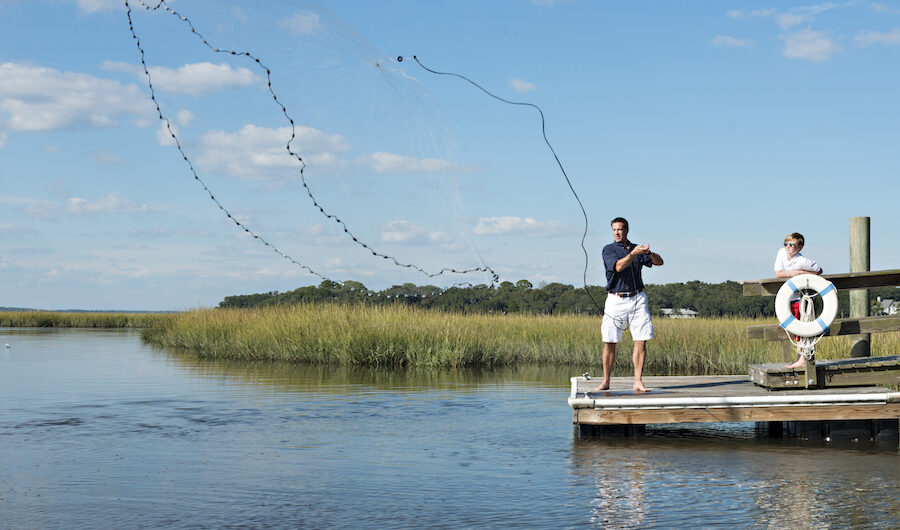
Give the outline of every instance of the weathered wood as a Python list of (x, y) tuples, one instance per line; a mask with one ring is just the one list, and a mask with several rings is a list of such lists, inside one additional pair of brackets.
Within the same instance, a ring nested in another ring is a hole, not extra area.
[(782, 360), (786, 363), (792, 363), (797, 357), (797, 351), (795, 346), (793, 342), (788, 340), (782, 340), (781, 344), (782, 348)]
[(900, 417), (900, 402), (868, 405), (747, 407), (735, 408), (675, 409), (621, 410), (574, 409), (573, 422), (579, 424), (609, 425), (616, 424), (632, 425), (678, 423), (793, 421), (861, 420), (878, 419), (895, 419)]
[[(611, 390), (598, 394), (605, 397), (628, 398), (638, 400), (659, 397), (709, 397), (768, 396), (772, 394), (768, 389), (756, 385), (749, 381), (746, 374), (739, 375), (691, 376), (644, 376), (644, 383), (653, 391), (646, 394), (636, 394), (632, 391), (633, 379), (629, 377), (612, 377), (611, 382)], [(589, 380), (578, 376), (575, 382), (576, 388), (571, 390), (580, 395), (590, 392), (601, 382), (599, 378)], [(817, 395), (842, 394), (846, 390), (825, 388), (810, 391), (800, 390), (789, 394), (804, 395), (813, 394)], [(878, 393), (886, 390), (876, 387), (853, 388), (853, 393)], [(820, 361), (820, 364), (834, 363), (839, 366), (849, 363), (859, 362), (862, 360), (847, 359), (831, 361)], [(773, 370), (785, 365), (771, 364)], [(868, 359), (877, 362), (881, 357)], [(752, 365), (756, 366), (771, 366), (769, 365)]]
[(783, 364), (779, 365), (769, 364), (760, 365), (752, 363), (749, 367), (749, 379), (754, 383), (768, 389), (778, 390), (783, 389), (788, 389), (809, 388), (803, 371), (794, 369), (785, 369)]
[[(900, 269), (834, 274), (827, 274), (823, 276), (834, 284), (837, 289), (860, 289), (896, 286), (900, 285)], [(744, 296), (775, 296), (782, 285), (787, 280), (778, 278), (769, 278), (765, 279), (741, 281)]]
[[(850, 257), (849, 264), (849, 272), (864, 272), (870, 270), (870, 217), (851, 217), (850, 222), (850, 229), (849, 238), (850, 244), (849, 253)], [(863, 318), (869, 316), (869, 298), (867, 289), (860, 289), (849, 292), (850, 318)], [(871, 334), (864, 333), (851, 336), (850, 352), (852, 357), (870, 357), (870, 348)]]
[[(895, 331), (900, 331), (900, 316), (888, 316), (886, 317), (875, 317), (855, 318), (835, 319), (826, 335), (831, 336), (865, 333), (875, 333)], [(777, 324), (751, 326), (747, 327), (747, 337), (753, 339), (762, 339), (768, 341), (782, 340), (787, 341), (786, 332)]]
[[(569, 403), (573, 410), (573, 421), (577, 424), (610, 425), (641, 425), (654, 423), (767, 421), (813, 421), (900, 418), (900, 394), (885, 388), (872, 386), (858, 387), (851, 390), (826, 388), (814, 390), (801, 389), (789, 392), (774, 392), (751, 383), (745, 376), (727, 376), (645, 377), (644, 382), (654, 391), (636, 395), (631, 389), (633, 381), (630, 377), (613, 377), (611, 390), (588, 396), (584, 393), (593, 389), (599, 381), (581, 377), (573, 378)], [(703, 400), (713, 404), (700, 405)]]
[(900, 355), (891, 356), (817, 361), (815, 365), (815, 374), (812, 378), (802, 369), (786, 369), (783, 364), (775, 363), (749, 365), (749, 379), (758, 385), (771, 389), (787, 389), (823, 387), (843, 387), (877, 385), (900, 385)]
[(814, 359), (806, 359), (804, 356), (804, 379), (806, 388), (816, 388), (820, 386), (819, 383), (818, 371)]

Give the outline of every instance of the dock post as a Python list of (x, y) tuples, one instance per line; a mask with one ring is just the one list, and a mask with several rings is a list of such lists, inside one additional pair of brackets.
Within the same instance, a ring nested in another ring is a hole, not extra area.
[[(870, 270), (870, 217), (850, 217), (849, 244), (849, 268), (850, 272), (864, 272)], [(869, 316), (869, 298), (867, 289), (856, 289), (849, 292), (851, 318), (863, 318)], [(851, 357), (870, 357), (871, 333), (851, 335)]]

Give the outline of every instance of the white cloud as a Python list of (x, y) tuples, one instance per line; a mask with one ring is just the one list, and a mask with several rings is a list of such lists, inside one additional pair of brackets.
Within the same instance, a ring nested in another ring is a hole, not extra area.
[(192, 123), (195, 116), (191, 111), (185, 109), (178, 112), (176, 116), (176, 120), (179, 125), (188, 126)]
[(900, 9), (895, 9), (888, 6), (884, 4), (875, 3), (870, 4), (871, 9), (877, 12), (882, 13), (893, 15), (900, 14)]
[(451, 171), (461, 168), (457, 165), (447, 161), (429, 158), (415, 158), (383, 152), (377, 152), (372, 154), (361, 157), (359, 161), (371, 167), (379, 174), (395, 174), (421, 172), (434, 172)]
[(718, 35), (711, 40), (712, 45), (719, 47), (743, 47), (750, 46), (752, 43), (752, 40), (740, 39), (730, 36), (722, 35)]
[(812, 15), (797, 13), (785, 13), (783, 14), (776, 15), (775, 20), (777, 25), (783, 29), (789, 28), (793, 26), (812, 21), (813, 19)]
[(14, 207), (20, 207), (28, 215), (35, 218), (44, 219), (52, 218), (57, 216), (59, 209), (59, 204), (49, 201), (5, 195), (0, 195), (0, 205), (11, 205)]
[(8, 133), (4, 132), (5, 131), (0, 131), (0, 147), (4, 147), (8, 140)]
[(900, 28), (894, 28), (888, 32), (862, 31), (854, 37), (854, 42), (859, 46), (864, 47), (876, 44), (900, 44)]
[(557, 221), (539, 222), (531, 218), (523, 218), (511, 216), (502, 216), (498, 217), (487, 217), (479, 219), (472, 232), (477, 235), (500, 235), (519, 234), (531, 237), (544, 237), (558, 234), (566, 232), (569, 228), (565, 224)]
[(320, 17), (316, 13), (298, 12), (290, 17), (280, 20), (279, 25), (284, 28), (295, 34), (302, 35), (313, 35), (320, 29), (321, 25)]
[(108, 214), (145, 212), (149, 210), (146, 204), (136, 204), (130, 199), (123, 197), (117, 192), (110, 192), (107, 196), (96, 201), (92, 202), (82, 198), (75, 197), (68, 199), (68, 211), (75, 214), (94, 213), (104, 213)]
[(727, 16), (734, 19), (741, 19), (746, 20), (754, 18), (767, 18), (772, 17), (778, 26), (785, 29), (804, 23), (812, 22), (816, 15), (835, 8), (841, 7), (838, 3), (826, 2), (825, 3), (796, 7), (782, 13), (778, 13), (776, 9), (772, 8), (751, 11), (731, 10), (727, 12)]
[(518, 79), (512, 79), (509, 83), (509, 87), (518, 92), (529, 92), (534, 90), (538, 87), (533, 83)]
[(805, 29), (798, 32), (784, 36), (785, 46), (782, 53), (785, 57), (818, 62), (827, 61), (831, 56), (840, 51), (840, 47), (829, 38), (825, 32), (814, 31), (809, 29)]
[[(249, 124), (234, 132), (210, 131), (201, 137), (197, 164), (204, 172), (216, 172), (226, 175), (255, 180), (281, 180), (295, 177), (300, 163), (284, 149), (291, 136), (291, 127), (269, 128)], [(341, 135), (326, 133), (310, 127), (295, 126), (296, 137), (291, 145), (292, 150), (301, 155), (309, 171), (318, 175), (328, 175), (352, 166), (368, 168), (379, 174), (403, 174), (419, 172), (440, 172), (467, 169), (447, 161), (428, 158), (415, 158), (383, 152), (378, 152), (348, 160), (341, 157), (351, 148)]]
[(94, 161), (101, 165), (118, 165), (123, 163), (125, 161), (121, 157), (117, 156), (106, 150), (99, 150), (93, 152), (89, 155)]
[(776, 9), (768, 9), (756, 10), (748, 12), (744, 12), (739, 10), (732, 10), (727, 13), (730, 18), (739, 19), (759, 18), (772, 16), (776, 13)]
[(435, 243), (447, 243), (452, 239), (447, 233), (438, 231), (430, 232), (424, 228), (414, 225), (406, 221), (401, 220), (389, 223), (387, 227), (381, 232), (381, 238), (382, 242), (412, 244)]
[(168, 127), (167, 126), (165, 121), (161, 120), (159, 127), (157, 130), (157, 138), (160, 146), (176, 146), (176, 141), (172, 134), (178, 135), (178, 129), (176, 125), (170, 121)]
[[(261, 85), (265, 82), (263, 78), (245, 67), (233, 68), (226, 63), (215, 64), (208, 62), (185, 64), (177, 69), (155, 66), (149, 68), (154, 88), (164, 92), (193, 95), (200, 95), (233, 88), (257, 85)], [(123, 71), (141, 77), (145, 75), (142, 67), (125, 62), (104, 61), (102, 68), (109, 71)]]
[[(291, 127), (267, 128), (249, 124), (235, 132), (211, 131), (200, 139), (200, 154), (197, 158), (198, 166), (207, 171), (216, 171), (226, 175), (255, 180), (280, 179), (295, 175), (294, 171), (299, 167), (297, 160), (289, 154), (285, 148), (291, 136)], [(349, 147), (340, 135), (328, 134), (309, 127), (296, 126), (296, 135), (291, 148), (301, 155), (308, 165), (316, 167), (319, 173), (332, 171), (343, 163), (336, 155), (347, 151)]]
[(120, 0), (71, 0), (76, 4), (81, 12), (91, 14), (96, 12), (108, 10), (123, 9), (125, 3)]
[(791, 9), (786, 13), (779, 14), (775, 16), (775, 21), (782, 29), (786, 29), (802, 23), (812, 22), (815, 16), (826, 11), (840, 7), (837, 3), (826, 2), (826, 3), (797, 7)]
[(0, 126), (12, 131), (37, 131), (72, 130), (87, 127), (107, 127), (116, 125), (118, 118), (123, 115), (145, 115), (152, 110), (150, 103), (142, 92), (134, 85), (124, 86), (120, 82), (72, 72), (64, 72), (40, 66), (4, 62), (0, 67)]

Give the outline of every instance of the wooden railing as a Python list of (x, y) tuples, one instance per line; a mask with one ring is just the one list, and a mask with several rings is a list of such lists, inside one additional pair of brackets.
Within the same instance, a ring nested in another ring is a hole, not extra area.
[[(896, 286), (900, 285), (900, 269), (847, 273), (826, 275), (822, 276), (831, 281), (838, 290), (864, 289), (871, 288)], [(778, 278), (749, 281), (742, 281), (744, 296), (775, 296), (786, 279)]]
[[(883, 316), (877, 317), (843, 318), (834, 320), (826, 334), (827, 336), (846, 335), (900, 331), (900, 316)], [(900, 285), (900, 269), (826, 275), (822, 276), (832, 282), (838, 290), (864, 289), (878, 287), (888, 287)], [(796, 358), (795, 348), (778, 323), (767, 325), (748, 326), (747, 337), (769, 341), (781, 341), (783, 359), (786, 363)], [(775, 296), (787, 279), (771, 278), (767, 279), (742, 282), (744, 296)]]
[[(838, 290), (864, 289), (878, 287), (888, 287), (900, 285), (900, 269), (836, 274), (822, 276), (834, 284)], [(826, 334), (830, 336), (896, 331), (900, 330), (900, 316), (845, 318), (835, 320)], [(772, 278), (752, 281), (742, 281), (744, 296), (775, 296), (786, 279)], [(787, 336), (779, 324), (748, 326), (748, 337), (770, 341), (781, 340), (787, 342)]]
[[(844, 335), (856, 335), (900, 330), (900, 316), (844, 318), (834, 320), (825, 334), (829, 336)], [(900, 285), (900, 269), (824, 275), (839, 290), (864, 289), (878, 287), (888, 287)], [(781, 341), (783, 360), (787, 362), (792, 361), (797, 355), (794, 343), (790, 339), (778, 323), (767, 325), (748, 326), (747, 337), (770, 341)], [(742, 282), (744, 296), (775, 296), (787, 279), (772, 278), (761, 280)], [(818, 386), (820, 376), (810, 360), (805, 360), (804, 369), (803, 386), (809, 388)]]

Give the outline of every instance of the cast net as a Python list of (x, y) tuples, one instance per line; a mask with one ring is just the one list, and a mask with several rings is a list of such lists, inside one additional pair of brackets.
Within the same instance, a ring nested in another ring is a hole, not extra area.
[(455, 139), (444, 115), (424, 85), (391, 55), (380, 52), (326, 10), (298, 2), (237, 2), (200, 0), (184, 3), (128, 0), (126, 4), (129, 26), (140, 57), (140, 69), (159, 114), (159, 141), (177, 150), (185, 176), (195, 181), (226, 221), (246, 243), (246, 259), (280, 256), (282, 266), (294, 268), (309, 279), (360, 280), (379, 276), (384, 283), (495, 284), (499, 276), (481, 257), (471, 238), (473, 219), (466, 218), (459, 189), (459, 177), (473, 170), (458, 163)]

